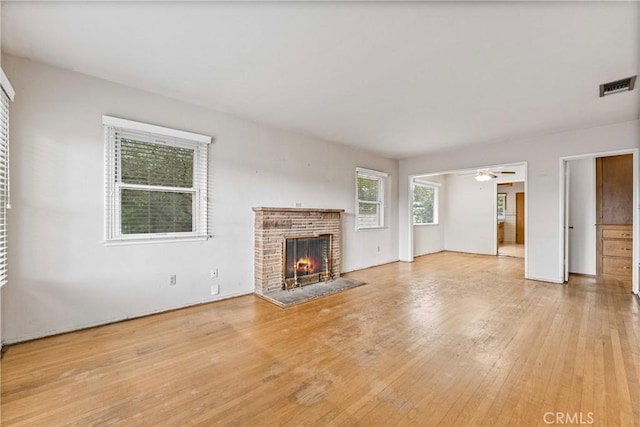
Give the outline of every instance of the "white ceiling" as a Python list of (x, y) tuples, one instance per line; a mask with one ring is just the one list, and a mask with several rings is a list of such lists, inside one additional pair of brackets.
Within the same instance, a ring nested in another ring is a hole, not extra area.
[(598, 84), (639, 73), (640, 3), (602, 2), (393, 3), (277, 2), (248, 3), (186, 2), (2, 2), (2, 51), (25, 57), (231, 113), (266, 124), (373, 150), (398, 159), (464, 145), (515, 139), (548, 132), (632, 120), (640, 116), (640, 90), (599, 99)]

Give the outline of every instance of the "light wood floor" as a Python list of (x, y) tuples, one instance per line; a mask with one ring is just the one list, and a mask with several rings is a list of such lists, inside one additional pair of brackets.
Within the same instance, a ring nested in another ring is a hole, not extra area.
[(498, 255), (516, 257), (520, 258), (524, 258), (525, 256), (524, 244), (508, 243), (499, 244), (498, 249)]
[(419, 258), (412, 264), (396, 263), (349, 274), (369, 285), (284, 310), (252, 295), (12, 346), (2, 359), (2, 425), (227, 425), (467, 425), (534, 426), (555, 420), (556, 412), (589, 421), (589, 412), (596, 426), (640, 425), (640, 304), (619, 283), (576, 277), (566, 286), (524, 280), (522, 259), (451, 253), (440, 253)]

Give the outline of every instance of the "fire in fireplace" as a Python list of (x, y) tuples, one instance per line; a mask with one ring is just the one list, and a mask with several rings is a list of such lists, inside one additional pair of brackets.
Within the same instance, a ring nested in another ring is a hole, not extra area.
[(284, 237), (283, 248), (283, 289), (289, 289), (331, 279), (331, 234), (323, 234), (321, 235), (312, 235)]

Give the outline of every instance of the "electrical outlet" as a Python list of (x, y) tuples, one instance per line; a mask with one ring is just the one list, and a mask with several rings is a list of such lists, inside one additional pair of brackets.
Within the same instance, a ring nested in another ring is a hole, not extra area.
[(300, 202), (296, 202), (295, 205), (296, 208), (298, 208), (302, 207), (302, 203)]
[(379, 254), (380, 250), (380, 246), (377, 246), (377, 251)]
[(216, 284), (211, 286), (211, 295), (215, 295), (219, 294), (220, 290), (220, 286)]
[(214, 279), (218, 278), (218, 268), (215, 268), (211, 270), (210, 278)]
[(169, 285), (172, 286), (176, 285), (177, 283), (177, 278), (175, 274), (169, 276)]

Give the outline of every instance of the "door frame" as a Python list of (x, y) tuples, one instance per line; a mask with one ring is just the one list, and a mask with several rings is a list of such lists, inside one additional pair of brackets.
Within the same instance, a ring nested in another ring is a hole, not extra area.
[(566, 159), (563, 164), (562, 177), (564, 180), (563, 189), (565, 193), (562, 200), (561, 209), (564, 208), (564, 214), (563, 216), (564, 222), (561, 226), (561, 230), (563, 230), (564, 240), (563, 247), (563, 281), (564, 283), (568, 282), (570, 271), (569, 273), (570, 265), (570, 197), (570, 178), (571, 164)]
[(575, 160), (629, 154), (633, 154), (633, 244), (632, 267), (632, 293), (639, 295), (640, 246), (640, 186), (639, 182), (640, 178), (640, 160), (639, 156), (640, 152), (639, 148), (629, 149), (589, 153), (578, 155), (560, 157), (559, 162), (560, 169), (559, 196), (559, 204), (560, 244), (559, 251), (560, 257), (559, 261), (560, 271), (560, 275), (566, 282), (568, 279), (568, 269), (565, 274), (566, 264), (568, 267), (569, 257), (568, 239), (567, 236), (569, 223), (566, 215), (568, 211), (568, 203), (569, 191), (566, 187), (568, 181), (566, 176), (569, 160)]

